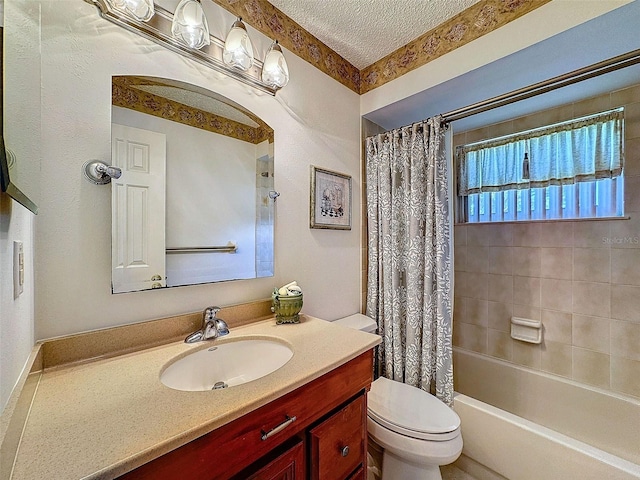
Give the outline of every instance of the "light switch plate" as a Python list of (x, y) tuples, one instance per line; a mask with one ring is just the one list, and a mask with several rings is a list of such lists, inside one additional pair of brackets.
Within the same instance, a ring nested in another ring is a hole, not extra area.
[(22, 294), (24, 290), (24, 258), (23, 243), (19, 241), (14, 241), (13, 271), (14, 289), (14, 298), (18, 298)]

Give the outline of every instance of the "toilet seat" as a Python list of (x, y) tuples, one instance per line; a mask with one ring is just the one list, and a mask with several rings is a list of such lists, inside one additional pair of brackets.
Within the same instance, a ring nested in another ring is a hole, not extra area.
[(371, 419), (386, 428), (401, 435), (417, 439), (435, 441), (449, 441), (460, 435), (460, 419), (454, 411), (434, 396), (418, 388), (381, 377), (372, 383), (371, 389), (368, 395), (368, 414)]

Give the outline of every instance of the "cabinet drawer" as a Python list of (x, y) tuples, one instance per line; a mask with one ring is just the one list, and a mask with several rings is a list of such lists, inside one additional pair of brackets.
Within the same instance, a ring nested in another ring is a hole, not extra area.
[(314, 428), (309, 432), (312, 452), (311, 459), (311, 478), (315, 480), (344, 480), (359, 466), (364, 464), (366, 441), (366, 405), (365, 396), (361, 395), (343, 408)]

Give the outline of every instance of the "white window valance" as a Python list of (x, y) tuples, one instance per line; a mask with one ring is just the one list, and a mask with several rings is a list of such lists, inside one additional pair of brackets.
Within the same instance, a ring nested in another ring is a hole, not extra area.
[(623, 141), (624, 109), (620, 108), (599, 114), (529, 131), (463, 146), (456, 148), (456, 159), (458, 175), (458, 195), (465, 196), (477, 193), (570, 184), (604, 178), (613, 178), (621, 174), (624, 162)]

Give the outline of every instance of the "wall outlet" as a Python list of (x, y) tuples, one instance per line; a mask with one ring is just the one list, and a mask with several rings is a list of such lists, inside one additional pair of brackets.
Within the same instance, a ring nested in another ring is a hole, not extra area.
[(13, 241), (14, 248), (13, 275), (14, 285), (14, 299), (19, 297), (23, 293), (24, 289), (24, 275), (25, 271), (24, 264), (24, 260), (23, 243), (19, 241)]

